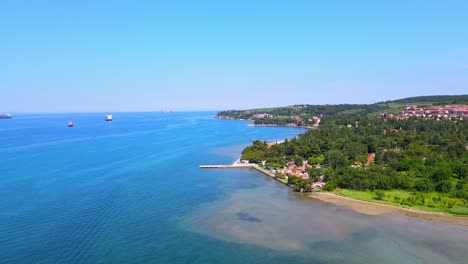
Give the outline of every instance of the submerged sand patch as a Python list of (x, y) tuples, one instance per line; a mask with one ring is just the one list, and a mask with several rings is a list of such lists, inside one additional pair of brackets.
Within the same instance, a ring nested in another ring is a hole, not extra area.
[(320, 199), (309, 199), (310, 195), (294, 192), (268, 177), (257, 177), (257, 171), (237, 169), (239, 170), (219, 170), (215, 172), (220, 176), (219, 189), (224, 190), (223, 195), (216, 199), (202, 204), (179, 219), (180, 226), (187, 231), (230, 243), (237, 243), (249, 247), (259, 247), (304, 259), (313, 259), (320, 263), (377, 263), (384, 259), (403, 264), (418, 263), (463, 263), (468, 256), (467, 246), (468, 240), (468, 229), (463, 225), (450, 225), (443, 223), (433, 223), (409, 217), (394, 207), (384, 207), (378, 204), (368, 203), (353, 203), (354, 209), (348, 206), (352, 204), (348, 200), (328, 195), (322, 195)]

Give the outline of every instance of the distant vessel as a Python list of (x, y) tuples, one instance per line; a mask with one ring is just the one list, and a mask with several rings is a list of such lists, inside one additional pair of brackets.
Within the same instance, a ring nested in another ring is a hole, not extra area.
[(0, 115), (0, 119), (10, 119), (13, 117), (9, 114), (2, 114), (4, 115)]
[(73, 127), (74, 126), (72, 121), (68, 122), (68, 127)]
[(109, 114), (105, 116), (105, 121), (112, 121), (112, 114)]

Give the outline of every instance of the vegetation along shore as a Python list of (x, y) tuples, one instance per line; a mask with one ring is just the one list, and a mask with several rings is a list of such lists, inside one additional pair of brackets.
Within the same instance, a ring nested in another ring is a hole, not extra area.
[(461, 225), (468, 226), (468, 217), (428, 211), (424, 211), (410, 207), (403, 207), (396, 205), (385, 204), (376, 202), (372, 202), (360, 200), (342, 196), (332, 192), (315, 192), (308, 195), (310, 198), (317, 199), (321, 201), (352, 209), (354, 211), (368, 215), (402, 215), (420, 219), (425, 221), (434, 222), (442, 222)]
[[(424, 212), (434, 212), (437, 216), (444, 215), (468, 216), (468, 94), (457, 96), (429, 96), (409, 98), (366, 105), (298, 105), (286, 107), (246, 110), (231, 110), (218, 113), (217, 118), (250, 120), (256, 125), (292, 126), (314, 128), (292, 139), (268, 144), (261, 141), (255, 141), (242, 152), (241, 161), (255, 164), (291, 185), (295, 190), (303, 192), (322, 191), (316, 197), (329, 202), (341, 200), (339, 205), (345, 205), (340, 198), (346, 197), (376, 203), (396, 206), (397, 209), (410, 208), (413, 213), (417, 210)], [(333, 196), (328, 196), (322, 192), (334, 192)]]

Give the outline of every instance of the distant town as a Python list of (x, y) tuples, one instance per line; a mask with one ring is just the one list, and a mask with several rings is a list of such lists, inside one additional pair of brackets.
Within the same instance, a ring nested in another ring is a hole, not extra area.
[(390, 113), (383, 112), (379, 114), (382, 117), (397, 119), (421, 118), (426, 119), (435, 119), (439, 121), (443, 119), (448, 120), (455, 120), (460, 119), (462, 120), (468, 118), (468, 105), (445, 105), (425, 107), (420, 107), (416, 105), (405, 105), (403, 110), (397, 115)]

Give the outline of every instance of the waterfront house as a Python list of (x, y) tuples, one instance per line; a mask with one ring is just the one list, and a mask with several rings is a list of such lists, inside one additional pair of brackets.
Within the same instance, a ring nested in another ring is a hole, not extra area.
[(327, 184), (324, 182), (319, 181), (317, 182), (312, 183), (312, 187), (316, 189), (321, 189)]
[(367, 161), (368, 166), (370, 163), (374, 161), (375, 157), (375, 153), (371, 153), (369, 155), (368, 153)]

